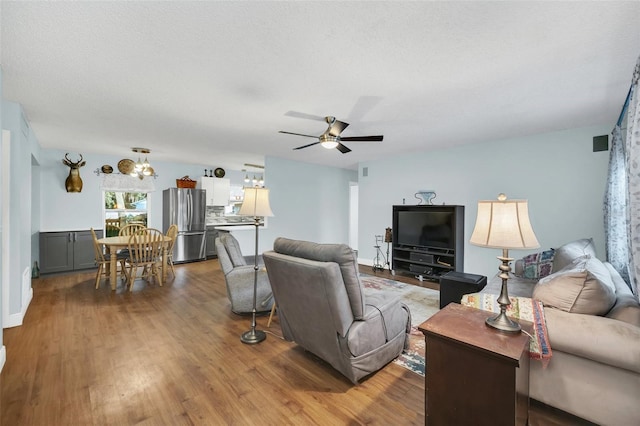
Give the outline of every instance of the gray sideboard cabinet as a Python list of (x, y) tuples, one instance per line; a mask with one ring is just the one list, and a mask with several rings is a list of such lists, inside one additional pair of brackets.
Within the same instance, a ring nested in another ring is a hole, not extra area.
[[(87, 269), (96, 267), (93, 245), (93, 239), (90, 230), (80, 230), (76, 231), (50, 232), (42, 232), (39, 234), (40, 256), (40, 272), (43, 274)], [(98, 238), (102, 238), (103, 234), (103, 230), (96, 230), (96, 234)]]

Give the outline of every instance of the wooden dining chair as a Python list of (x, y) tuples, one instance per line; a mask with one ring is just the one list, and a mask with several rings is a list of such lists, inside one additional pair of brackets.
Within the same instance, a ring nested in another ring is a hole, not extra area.
[[(111, 262), (109, 258), (105, 257), (102, 245), (98, 241), (97, 235), (92, 227), (90, 232), (92, 233), (95, 259), (98, 269), (96, 276), (96, 281), (95, 288), (98, 289), (100, 285), (100, 280), (102, 275), (107, 276), (107, 273), (110, 269)], [(128, 280), (128, 275), (125, 263), (125, 259), (119, 257), (117, 261), (120, 265), (120, 269), (119, 271), (123, 278)]]
[(165, 250), (167, 250), (167, 265), (170, 267), (173, 277), (175, 277), (175, 272), (173, 262), (173, 250), (175, 242), (178, 232), (178, 226), (175, 224), (171, 224), (167, 231), (166, 236), (171, 238), (171, 240), (166, 247)]
[(122, 227), (119, 231), (119, 235), (122, 236), (129, 236), (140, 232), (145, 230), (146, 228), (145, 226), (141, 224), (133, 223), (134, 224), (129, 224)]
[(158, 266), (162, 263), (162, 249), (164, 236), (159, 230), (147, 228), (144, 233), (134, 233), (129, 238), (128, 248), (129, 256), (126, 262), (129, 267), (129, 290), (132, 291), (137, 275), (138, 268), (144, 267), (142, 277), (148, 281), (154, 276), (161, 287), (163, 285)]
[[(119, 231), (119, 236), (128, 236), (142, 232), (147, 228), (143, 225), (138, 223), (133, 223), (123, 226)], [(126, 259), (129, 255), (128, 249), (123, 249), (118, 252), (119, 257), (122, 257)]]
[(119, 235), (120, 229), (120, 219), (106, 218), (105, 221), (105, 235), (106, 237), (115, 236)]

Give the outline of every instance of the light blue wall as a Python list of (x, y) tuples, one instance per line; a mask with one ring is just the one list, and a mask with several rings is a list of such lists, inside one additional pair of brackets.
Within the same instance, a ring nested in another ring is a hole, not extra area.
[[(392, 225), (392, 204), (418, 204), (414, 195), (418, 190), (432, 189), (438, 192), (434, 204), (460, 204), (465, 206), (465, 254), (464, 271), (492, 276), (497, 272), (499, 251), (472, 246), (468, 242), (474, 226), (478, 200), (495, 198), (502, 191), (511, 199), (528, 199), (531, 222), (542, 248), (556, 247), (570, 240), (593, 236), (600, 258), (605, 256), (602, 205), (608, 165), (608, 151), (592, 153), (592, 136), (610, 134), (611, 128), (600, 126), (457, 147), (445, 150), (419, 153), (363, 163), (359, 166), (359, 251), (362, 261), (369, 263), (375, 256), (372, 241), (375, 234), (384, 234), (384, 229)], [(521, 257), (532, 251), (511, 251), (511, 257)], [(366, 166), (368, 177), (361, 176)]]
[[(284, 237), (324, 243), (348, 243), (349, 183), (357, 179), (357, 173), (350, 170), (304, 163), (268, 156), (265, 160), (265, 185), (270, 191), (270, 204), (274, 216), (267, 219), (267, 228), (260, 229), (259, 242), (259, 252), (270, 250), (276, 237)], [(255, 250), (255, 230), (245, 231), (234, 231), (233, 235), (237, 238), (245, 255), (253, 254)]]
[[(40, 155), (40, 176), (42, 212), (40, 220), (42, 232), (52, 231), (88, 229), (92, 227), (99, 229), (103, 229), (102, 216), (102, 186), (103, 174), (97, 175), (94, 171), (105, 165), (111, 165), (117, 172), (117, 164), (123, 158), (131, 158), (131, 155), (121, 156), (111, 156), (85, 153), (82, 155), (87, 164), (79, 170), (83, 183), (83, 188), (81, 193), (67, 193), (64, 183), (70, 169), (61, 162), (67, 152), (59, 150), (42, 149)], [(204, 172), (204, 166), (186, 164), (158, 162), (154, 161), (151, 153), (149, 160), (158, 176), (153, 182), (156, 190), (149, 195), (149, 219), (148, 226), (162, 230), (162, 191), (167, 188), (176, 186), (176, 179), (188, 176), (196, 181)], [(80, 153), (69, 153), (70, 158), (75, 161)], [(236, 177), (239, 173), (228, 173)]]
[[(260, 252), (271, 248), (276, 237), (282, 236), (319, 242), (348, 242), (348, 222), (349, 182), (357, 179), (357, 172), (337, 168), (320, 166), (268, 157), (266, 161), (265, 183), (270, 189), (270, 204), (275, 216), (268, 219), (268, 226), (260, 232)], [(42, 209), (40, 227), (43, 232), (75, 229), (102, 228), (101, 182), (103, 177), (95, 174), (94, 170), (107, 163), (115, 168), (122, 156), (111, 156), (84, 154), (87, 165), (80, 170), (84, 188), (81, 193), (67, 193), (63, 185), (68, 173), (68, 168), (62, 164), (65, 151), (42, 149), (40, 153), (40, 197)], [(175, 179), (187, 175), (195, 179), (203, 174), (204, 166), (173, 163), (154, 162), (151, 155), (149, 159), (159, 176), (154, 182), (157, 191), (150, 194), (150, 205), (149, 226), (162, 229), (162, 190), (175, 185)], [(254, 252), (256, 234), (251, 230), (233, 232), (240, 242), (243, 252), (250, 254)], [(228, 171), (226, 177), (230, 178), (233, 184), (242, 184), (243, 173), (239, 171)], [(69, 153), (72, 159), (77, 158), (78, 153)]]

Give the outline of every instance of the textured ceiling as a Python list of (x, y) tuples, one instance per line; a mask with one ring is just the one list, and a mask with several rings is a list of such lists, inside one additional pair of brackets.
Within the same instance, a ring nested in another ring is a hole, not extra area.
[[(633, 68), (640, 52), (640, 2), (240, 2), (0, 2), (4, 99), (21, 103), (43, 148), (131, 156), (131, 146), (151, 148), (150, 159), (184, 162), (240, 169), (243, 163), (261, 163), (265, 155), (354, 169), (358, 162), (404, 153), (599, 124), (614, 124), (628, 90)], [(316, 146), (294, 152), (292, 148), (315, 141), (309, 138), (280, 134), (278, 130), (320, 135), (327, 127), (324, 123), (292, 116), (289, 111), (321, 116), (332, 115), (351, 124), (342, 136), (385, 134), (383, 143), (344, 143), (354, 151), (346, 154)]]

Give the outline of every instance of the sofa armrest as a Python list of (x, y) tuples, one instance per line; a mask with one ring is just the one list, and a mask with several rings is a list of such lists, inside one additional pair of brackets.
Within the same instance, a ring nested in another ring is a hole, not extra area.
[(553, 351), (561, 351), (608, 365), (640, 373), (640, 328), (624, 322), (601, 316), (571, 313), (552, 308), (544, 308), (545, 315), (551, 347)]

